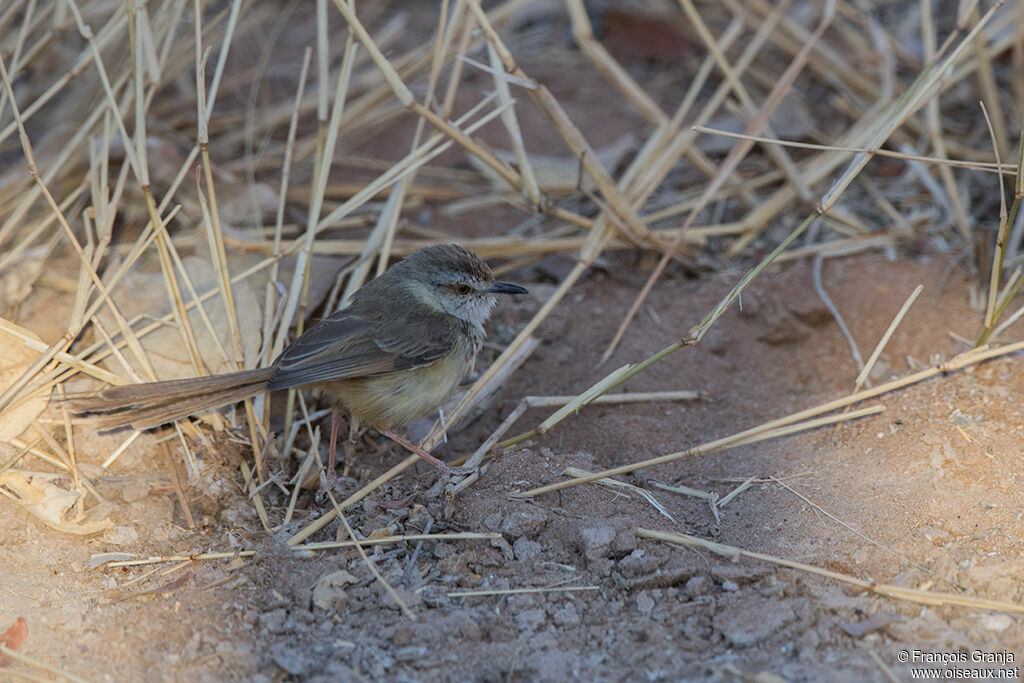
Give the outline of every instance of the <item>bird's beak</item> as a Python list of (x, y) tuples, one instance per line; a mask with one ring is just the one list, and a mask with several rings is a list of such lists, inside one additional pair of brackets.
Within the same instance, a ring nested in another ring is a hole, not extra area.
[(518, 285), (502, 282), (496, 282), (490, 289), (486, 290), (486, 293), (513, 294), (523, 294), (528, 293), (528, 290)]

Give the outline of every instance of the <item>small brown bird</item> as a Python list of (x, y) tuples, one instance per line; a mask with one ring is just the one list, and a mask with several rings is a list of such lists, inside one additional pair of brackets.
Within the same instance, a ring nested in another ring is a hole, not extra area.
[(443, 470), (449, 470), (445, 464), (391, 431), (421, 418), (438, 407), (472, 369), (485, 336), (484, 326), (496, 301), (495, 294), (527, 293), (521, 286), (495, 281), (489, 266), (462, 246), (452, 244), (429, 246), (405, 258), (355, 292), (349, 306), (316, 323), (287, 347), (270, 367), (218, 375), (114, 387), (87, 396), (70, 398), (71, 409), (78, 414), (94, 415), (101, 430), (130, 426), (138, 430), (155, 427), (202, 411), (231, 404), (269, 390), (320, 387), (336, 399), (332, 419), (329, 472), (333, 477), (339, 418), (346, 409), (354, 420), (373, 426)]

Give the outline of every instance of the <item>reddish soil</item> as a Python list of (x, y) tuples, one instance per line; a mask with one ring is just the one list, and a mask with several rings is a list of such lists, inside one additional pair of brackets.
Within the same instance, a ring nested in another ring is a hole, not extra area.
[[(699, 346), (677, 352), (626, 384), (626, 391), (697, 389), (703, 398), (693, 402), (588, 407), (543, 437), (501, 454), (477, 483), (450, 502), (426, 491), (438, 478), (430, 468), (403, 475), (350, 511), (349, 521), (363, 536), (382, 533), (499, 532), (500, 540), (403, 543), (371, 550), (376, 567), (408, 605), (416, 619), (405, 618), (355, 552), (333, 550), (300, 559), (283, 542), (324, 508), (307, 492), (300, 497), (295, 522), (272, 537), (262, 532), (233, 463), (244, 452), (221, 436), (216, 451), (199, 454), (208, 469), (189, 491), (201, 529), (185, 530), (151, 436), (121, 458), (115, 473), (100, 484), (117, 529), (93, 539), (68, 538), (45, 528), (11, 505), (0, 516), (0, 575), (4, 576), (3, 622), (24, 615), (30, 628), (23, 652), (91, 679), (528, 680), (727, 680), (764, 671), (791, 680), (883, 680), (884, 672), (871, 653), (904, 678), (899, 651), (1024, 653), (1024, 626), (1008, 614), (956, 607), (927, 607), (860, 592), (812, 574), (637, 538), (637, 527), (684, 533), (884, 583), (1019, 603), (1022, 499), (1018, 437), (1024, 372), (1013, 355), (876, 398), (886, 409), (882, 415), (646, 470), (620, 478), (652, 492), (675, 522), (638, 497), (590, 484), (522, 501), (511, 494), (557, 480), (568, 465), (592, 471), (691, 447), (848, 393), (857, 372), (849, 348), (812, 289), (807, 264), (779, 266), (756, 283)], [(595, 364), (645, 272), (624, 258), (586, 280), (540, 329), (542, 344), (484, 415), (451, 439), (443, 454), (450, 458), (473, 450), (521, 396), (580, 392), (618, 364), (644, 358), (683, 332), (725, 292), (736, 275), (689, 279), (671, 274), (660, 282), (609, 364)], [(949, 332), (972, 338), (980, 316), (966, 304), (967, 280), (940, 259), (887, 261), (874, 255), (826, 262), (825, 283), (866, 357), (914, 285), (926, 288), (886, 348), (873, 379), (883, 381), (962, 350)], [(91, 554), (121, 550), (137, 556), (256, 549), (252, 558), (103, 570), (88, 568)], [(723, 496), (751, 477), (755, 482), (714, 516), (706, 502), (658, 489), (652, 482), (681, 484)], [(392, 446), (362, 458), (342, 487), (349, 492), (402, 457)], [(344, 570), (352, 581), (327, 609), (312, 604), (318, 580)], [(535, 283), (534, 298), (503, 308), (493, 337), (525, 320), (547, 288)], [(546, 592), (451, 598), (452, 592), (556, 587)], [(288, 501), (273, 486), (263, 490), (271, 519), (279, 520)], [(81, 447), (98, 458), (118, 440), (98, 437)], [(534, 426), (546, 413), (527, 412), (513, 432)], [(340, 532), (336, 521), (312, 540), (333, 540)], [(878, 625), (859, 638), (848, 631)], [(388, 507), (413, 495), (408, 508)]]

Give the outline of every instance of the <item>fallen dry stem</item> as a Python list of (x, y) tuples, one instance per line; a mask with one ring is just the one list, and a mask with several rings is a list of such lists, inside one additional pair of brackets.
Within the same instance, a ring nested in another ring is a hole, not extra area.
[(231, 559), (238, 557), (251, 557), (256, 555), (256, 550), (239, 550), (230, 552), (215, 552), (180, 555), (159, 556), (136, 560), (125, 560), (108, 562), (98, 566), (110, 568), (139, 566), (177, 562), (208, 560)]
[(687, 535), (637, 528), (638, 537), (662, 541), (673, 544), (705, 549), (716, 554), (736, 560), (742, 557), (758, 560), (811, 573), (855, 586), (863, 590), (894, 599), (931, 606), (957, 606), (1020, 613), (1024, 613), (1024, 605), (922, 590), (877, 583), (818, 567), (765, 554), (748, 551), (740, 548)]
[(886, 552), (898, 558), (903, 562), (925, 573), (931, 573), (928, 568), (912, 560), (903, 554), (871, 538), (826, 510), (818, 504), (812, 501), (803, 494), (779, 478), (769, 477), (771, 481), (781, 486), (813, 509), (846, 529), (856, 536)]
[(546, 587), (515, 589), (468, 591), (446, 593), (447, 597), (459, 597), (490, 596), (523, 594), (531, 594), (555, 592), (566, 592), (595, 591), (600, 590), (600, 586), (560, 586), (556, 587)]
[[(754, 144), (742, 139), (731, 150), (702, 194), (700, 199), (684, 221), (683, 228), (670, 245), (662, 251), (661, 258), (620, 324), (603, 357), (608, 359), (617, 347), (629, 325), (667, 265), (671, 254), (678, 248), (684, 234), (692, 225), (697, 216), (740, 163)], [(769, 118), (781, 103), (783, 98), (802, 69), (812, 49), (831, 23), (834, 15), (834, 1), (830, 0), (826, 5), (818, 26), (800, 51), (794, 57), (767, 97), (761, 108), (751, 120), (745, 132), (752, 135), (760, 132), (767, 124)]]
[(882, 336), (855, 382), (854, 393), (858, 392), (867, 380), (870, 373), (894, 332), (899, 325), (914, 302), (923, 290), (923, 285), (917, 285), (901, 307)]
[[(837, 399), (783, 418), (778, 419), (738, 434), (688, 450), (598, 473), (593, 478), (600, 478), (628, 472), (645, 467), (686, 457), (704, 454), (703, 449), (740, 445), (740, 440), (750, 433), (768, 433), (782, 425), (786, 425), (834, 410), (908, 386), (941, 374), (954, 371), (994, 358), (1024, 350), (1024, 341), (992, 349), (975, 349), (958, 355), (946, 362), (893, 381)], [(554, 484), (518, 494), (524, 496), (532, 496), (588, 482), (591, 478), (582, 478)], [(857, 413), (849, 413), (843, 417), (852, 417)], [(772, 432), (772, 437), (782, 434)], [(807, 429), (811, 423), (804, 423)], [(833, 422), (841, 421), (833, 418)]]
[(355, 533), (330, 490), (328, 489), (327, 494), (337, 515), (362, 559), (376, 579), (380, 583), (409, 620), (415, 621), (416, 617), (390, 584), (381, 575), (372, 559), (367, 555), (363, 547), (363, 542), (357, 539)]
[(11, 649), (5, 643), (0, 643), (0, 654), (11, 659), (40, 670), (48, 672), (60, 678), (77, 683), (88, 683), (86, 680), (62, 669), (52, 666)]
[(827, 411), (820, 408), (783, 418), (740, 432), (731, 436), (702, 444), (693, 448), (630, 464), (515, 494), (519, 497), (531, 497), (621, 474), (625, 474), (641, 469), (671, 462), (684, 458), (704, 455), (717, 451), (754, 443), (820, 427), (826, 425), (876, 414), (884, 410), (884, 406), (874, 406), (843, 414), (796, 422), (805, 417)]
[(1016, 165), (1007, 163), (961, 160), (922, 155), (917, 155), (881, 148), (873, 149), (862, 147), (816, 144), (733, 132), (706, 126), (699, 125), (691, 127), (694, 131), (731, 138), (744, 139), (767, 145), (775, 145), (819, 151), (842, 152), (861, 154), (872, 154), (876, 156), (923, 163), (938, 166), (948, 166), (983, 172), (999, 173), (1016, 176)]
[(342, 548), (350, 548), (359, 545), (365, 546), (394, 544), (403, 542), (418, 541), (475, 540), (492, 540), (502, 538), (501, 533), (492, 533), (461, 532), (457, 533), (413, 534), (384, 537), (376, 537), (357, 541), (343, 541), (312, 543), (293, 549), (297, 551), (306, 551)]
[[(638, 486), (618, 480), (607, 478), (595, 480), (595, 483), (605, 486), (614, 490), (626, 491), (644, 499), (661, 514), (675, 524), (679, 524), (676, 520), (660, 502), (648, 491)], [(563, 476), (576, 477), (585, 477), (592, 476), (592, 473), (575, 467), (570, 467), (563, 471)]]

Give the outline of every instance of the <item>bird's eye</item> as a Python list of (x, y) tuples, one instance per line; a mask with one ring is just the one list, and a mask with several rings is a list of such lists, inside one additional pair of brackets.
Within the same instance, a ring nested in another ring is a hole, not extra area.
[(473, 291), (471, 286), (465, 283), (458, 283), (453, 286), (457, 294), (464, 295), (468, 295)]

